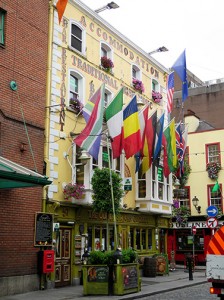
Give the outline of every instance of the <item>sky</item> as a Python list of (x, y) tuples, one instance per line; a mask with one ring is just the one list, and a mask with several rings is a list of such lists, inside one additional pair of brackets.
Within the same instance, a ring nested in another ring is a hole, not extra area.
[[(190, 0), (186, 1), (182, 0), (115, 0), (114, 2), (120, 6), (116, 9), (106, 10), (98, 14), (103, 18), (120, 32), (145, 51), (150, 52), (164, 45), (170, 51), (157, 53), (152, 55), (157, 61), (167, 68), (171, 68), (174, 63), (183, 51), (186, 49), (186, 56), (187, 68), (199, 78), (203, 81), (214, 80), (220, 78), (224, 78), (224, 19), (223, 15), (224, 9), (224, 0)], [(102, 7), (112, 1), (104, 0), (80, 0), (85, 4), (94, 10)]]

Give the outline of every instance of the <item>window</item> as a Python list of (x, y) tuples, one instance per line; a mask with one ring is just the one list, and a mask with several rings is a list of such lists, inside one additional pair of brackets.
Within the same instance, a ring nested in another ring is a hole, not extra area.
[(71, 74), (70, 81), (70, 99), (78, 99), (78, 78), (72, 75)]
[(159, 92), (160, 91), (159, 87), (159, 83), (154, 79), (152, 81), (152, 90), (156, 92)]
[(112, 99), (112, 95), (111, 91), (106, 88), (105, 87), (104, 102), (105, 103), (104, 105), (106, 108)]
[(206, 145), (206, 159), (207, 163), (213, 163), (215, 162), (220, 163), (220, 144), (218, 143), (214, 143), (216, 144), (210, 144)]
[(141, 78), (141, 72), (138, 66), (134, 65), (132, 65), (132, 79), (136, 79), (140, 80)]
[(101, 43), (101, 52), (100, 57), (106, 57), (111, 59), (112, 61), (112, 55), (113, 53), (109, 45), (105, 43)]
[(151, 229), (137, 228), (132, 228), (131, 226), (130, 231), (130, 246), (135, 249), (138, 250), (145, 250), (152, 249), (152, 231)]
[(69, 89), (69, 100), (75, 100), (77, 99), (84, 104), (83, 102), (84, 96), (84, 78), (81, 74), (76, 71), (72, 71), (74, 70), (70, 71)]
[(179, 199), (180, 206), (182, 206), (186, 207), (190, 209), (190, 187), (184, 187), (185, 192), (184, 197)]
[(216, 206), (218, 208), (222, 209), (222, 198), (221, 187), (221, 183), (220, 185), (220, 189), (216, 192), (212, 192), (212, 187), (213, 189), (214, 185), (209, 185), (208, 188), (208, 197), (209, 201), (208, 206), (213, 205), (211, 206)]
[(4, 10), (0, 9), (0, 45), (5, 45), (5, 18), (6, 12)]
[(78, 24), (71, 23), (71, 47), (82, 53), (86, 52), (85, 51), (85, 30)]

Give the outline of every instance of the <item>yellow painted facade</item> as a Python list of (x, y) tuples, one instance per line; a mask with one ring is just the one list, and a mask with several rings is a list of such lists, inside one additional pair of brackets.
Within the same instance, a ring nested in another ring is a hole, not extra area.
[[(52, 277), (58, 287), (69, 284), (77, 284), (81, 276), (82, 256), (86, 248), (90, 250), (108, 250), (120, 245), (124, 249), (131, 247), (135, 248), (142, 257), (166, 251), (166, 230), (168, 229), (172, 203), (172, 178), (164, 181), (163, 192), (159, 194), (159, 186), (157, 178), (152, 185), (152, 170), (148, 171), (146, 184), (147, 194), (143, 199), (138, 194), (138, 179), (135, 173), (135, 161), (133, 157), (126, 161), (123, 153), (119, 160), (112, 160), (112, 169), (116, 169), (123, 179), (130, 178), (132, 182), (132, 189), (126, 192), (121, 204), (126, 206), (116, 218), (117, 224), (118, 244), (114, 243), (114, 221), (112, 216), (93, 212), (91, 208), (92, 197), (91, 184), (91, 177), (96, 166), (100, 168), (106, 166), (103, 157), (106, 145), (105, 138), (102, 138), (102, 145), (97, 163), (92, 159), (85, 165), (77, 163), (78, 150), (73, 142), (74, 137), (78, 135), (85, 126), (85, 119), (73, 110), (69, 104), (71, 88), (71, 76), (78, 78), (78, 100), (84, 105), (103, 83), (105, 86), (105, 90), (108, 96), (108, 101), (111, 101), (120, 89), (124, 87), (124, 106), (136, 95), (138, 103), (143, 104), (149, 103), (150, 114), (156, 110), (159, 118), (165, 110), (165, 124), (167, 124), (167, 115), (166, 108), (167, 104), (165, 75), (168, 71), (145, 52), (112, 27), (98, 15), (79, 1), (69, 1), (60, 25), (58, 23), (57, 12), (52, 5), (50, 9), (49, 54), (47, 106), (45, 138), (46, 137), (45, 149), (46, 175), (53, 181), (46, 192), (46, 211), (54, 213), (54, 222), (59, 223), (59, 231), (55, 231), (56, 253), (55, 273)], [(70, 182), (80, 182), (84, 183), (86, 190), (84, 200), (64, 200), (63, 187)], [(115, 66), (111, 72), (106, 72), (101, 65), (102, 47), (110, 52), (110, 56)], [(133, 67), (146, 88), (142, 94), (134, 89), (132, 83), (133, 73)], [(152, 99), (152, 88), (162, 94), (163, 98), (160, 104), (156, 104)], [(72, 28), (80, 30), (79, 39), (74, 42)], [(81, 45), (80, 52), (72, 46), (77, 44)]]

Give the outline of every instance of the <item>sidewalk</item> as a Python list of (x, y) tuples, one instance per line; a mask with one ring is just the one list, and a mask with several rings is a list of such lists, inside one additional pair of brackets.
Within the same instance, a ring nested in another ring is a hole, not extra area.
[(29, 299), (36, 300), (94, 300), (100, 299), (107, 300), (111, 299), (118, 300), (124, 300), (136, 299), (147, 296), (161, 293), (165, 291), (169, 291), (189, 286), (196, 285), (207, 282), (205, 275), (205, 268), (195, 270), (193, 273), (193, 280), (189, 280), (189, 273), (185, 272), (183, 268), (181, 269), (177, 269), (169, 273), (169, 275), (157, 276), (153, 278), (146, 277), (142, 277), (142, 288), (140, 292), (126, 295), (122, 296), (107, 296), (103, 295), (91, 296), (83, 296), (83, 286), (72, 286), (61, 288), (56, 289), (42, 290), (21, 294), (9, 296), (0, 297), (0, 300), (25, 300)]

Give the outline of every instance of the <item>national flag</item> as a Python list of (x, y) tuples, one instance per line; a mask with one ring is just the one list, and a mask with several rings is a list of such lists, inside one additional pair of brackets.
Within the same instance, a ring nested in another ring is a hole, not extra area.
[(164, 129), (164, 133), (167, 143), (167, 147), (168, 163), (170, 171), (172, 172), (176, 171), (177, 165), (176, 145), (175, 124), (174, 120), (174, 118), (169, 124), (165, 130)]
[(104, 83), (101, 87), (100, 91), (101, 91), (95, 104), (94, 108), (87, 124), (83, 131), (82, 131), (78, 137), (74, 139), (75, 144), (84, 149), (92, 156), (97, 160), (98, 160), (98, 156), (99, 152), (102, 133), (103, 114), (104, 112), (104, 92), (105, 88)]
[(181, 80), (182, 82), (182, 98), (183, 102), (185, 101), (188, 95), (188, 88), (187, 75), (186, 62), (186, 58), (185, 49), (182, 54), (181, 54), (173, 65), (172, 68), (177, 74)]
[(155, 139), (155, 143), (153, 157), (153, 161), (158, 161), (160, 154), (162, 143), (162, 139), (164, 124), (164, 112), (157, 122), (156, 124)]
[(164, 134), (163, 132), (162, 141), (162, 152), (161, 150), (162, 155), (161, 160), (162, 158), (163, 168), (163, 173), (166, 178), (168, 177), (171, 172), (169, 168), (168, 161), (167, 146), (167, 142)]
[(154, 150), (155, 140), (156, 125), (157, 119), (157, 111), (155, 111), (148, 119), (146, 124), (145, 133), (144, 138), (143, 136), (144, 143), (143, 147), (143, 151), (142, 168), (141, 167), (142, 174), (146, 173), (149, 168), (150, 168), (152, 163)]
[(122, 144), (123, 138), (122, 132), (123, 122), (123, 109), (122, 111), (123, 103), (123, 87), (109, 104), (107, 108), (106, 107), (105, 115), (107, 123), (109, 134), (111, 138), (111, 142), (113, 157), (114, 159), (119, 157), (121, 155), (123, 147), (123, 142)]
[(91, 97), (86, 103), (82, 111), (83, 116), (86, 122), (87, 123), (93, 110), (95, 104), (101, 94), (101, 86)]
[(216, 182), (212, 189), (212, 194), (214, 192), (218, 192), (220, 188), (218, 181), (216, 181)]
[(174, 86), (174, 72), (173, 72), (168, 75), (167, 84), (167, 107), (168, 113), (171, 113), (173, 106), (173, 102)]
[(124, 142), (124, 146), (123, 146), (125, 153), (127, 159), (132, 156), (136, 154), (141, 148), (141, 137), (139, 120), (138, 113), (137, 103), (136, 94), (125, 108), (124, 107), (123, 114), (123, 122)]
[(57, 5), (56, 3), (57, 12), (58, 10), (58, 15), (59, 25), (60, 23), (62, 18), (67, 5), (68, 0), (58, 0)]
[[(140, 131), (141, 133), (141, 143), (143, 148), (144, 142), (144, 138), (143, 140), (145, 133), (145, 129), (147, 122), (148, 118), (148, 114), (149, 106), (147, 105), (145, 105), (143, 109), (140, 111), (139, 112)], [(141, 162), (143, 157), (142, 150), (135, 154), (136, 167), (135, 172), (137, 172), (139, 171)]]
[(177, 157), (179, 165), (178, 166), (177, 173), (178, 177), (182, 177), (182, 176), (184, 172), (184, 144), (182, 134), (181, 124), (179, 122), (176, 127), (176, 149)]

